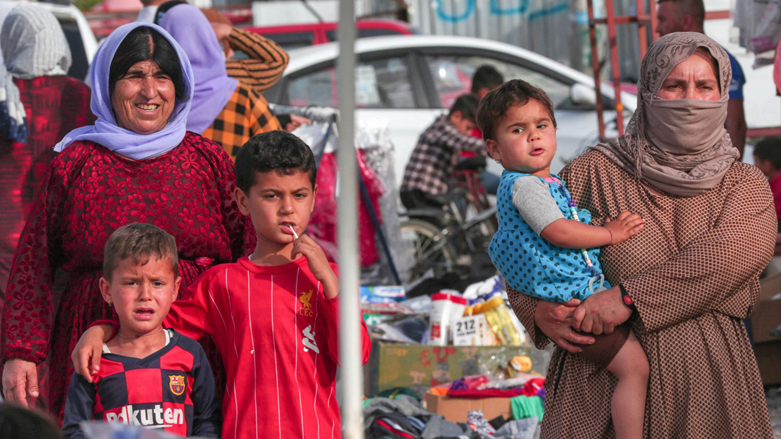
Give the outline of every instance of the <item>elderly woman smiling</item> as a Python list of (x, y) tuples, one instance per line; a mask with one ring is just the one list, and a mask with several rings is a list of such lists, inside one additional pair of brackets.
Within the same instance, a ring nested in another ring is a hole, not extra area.
[[(233, 164), (221, 146), (185, 129), (194, 87), (192, 71), (188, 59), (174, 39), (161, 28), (151, 24), (135, 23), (120, 27), (109, 36), (96, 55), (91, 78), (94, 85), (90, 106), (97, 117), (95, 125), (71, 131), (55, 149), (62, 152), (54, 159), (43, 182), (15, 254), (8, 285), (2, 332), (3, 388), (4, 398), (26, 404), (39, 395), (36, 365), (48, 359), (50, 375), (45, 392), (51, 413), (61, 418), (65, 395), (73, 370), (68, 357), (80, 334), (96, 319), (113, 318), (113, 311), (100, 297), (98, 283), (102, 270), (104, 244), (113, 230), (133, 221), (155, 224), (173, 235), (177, 242), (182, 290), (210, 265), (234, 260), (244, 252), (245, 240), (254, 240), (232, 197), (235, 184)], [(57, 307), (52, 298), (52, 276), (56, 269), (70, 273), (68, 284)]]
[(558, 347), (553, 356), (546, 384), (546, 409), (541, 438), (615, 438), (610, 416), (610, 399), (617, 380), (580, 357), (578, 344), (588, 343), (592, 334), (599, 335), (628, 320), (649, 358), (650, 374), (644, 433), (645, 438), (772, 438), (770, 422), (756, 363), (742, 320), (751, 314), (759, 299), (758, 276), (772, 256), (776, 232), (775, 212), (769, 187), (759, 169), (736, 161), (738, 154), (724, 128), (731, 71), (727, 53), (711, 39), (698, 33), (673, 33), (654, 41), (642, 63), (637, 108), (623, 137), (598, 146), (572, 161), (562, 172), (577, 205), (591, 210), (595, 225), (628, 209), (645, 218), (644, 230), (628, 241), (604, 248), (600, 258), (605, 274), (615, 287), (590, 296), (579, 308), (576, 300), (566, 304), (543, 302), (510, 290), (512, 306), (540, 348), (552, 340)]

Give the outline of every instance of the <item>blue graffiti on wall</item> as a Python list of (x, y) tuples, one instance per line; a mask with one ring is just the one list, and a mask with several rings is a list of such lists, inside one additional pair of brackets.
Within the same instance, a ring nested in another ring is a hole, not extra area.
[[(461, 14), (455, 14), (445, 11), (443, 7), (443, 0), (436, 0), (437, 4), (437, 15), (440, 20), (454, 23), (465, 20), (473, 14), (476, 6), (476, 0), (466, 0), (466, 8)], [(501, 7), (499, 0), (490, 0), (490, 5), (489, 10), (492, 15), (522, 15), (527, 13), (530, 5), (530, 0), (518, 0), (518, 5), (507, 8)], [(569, 6), (568, 2), (565, 1), (556, 5), (546, 7), (529, 13), (528, 20), (531, 21), (568, 10)]]

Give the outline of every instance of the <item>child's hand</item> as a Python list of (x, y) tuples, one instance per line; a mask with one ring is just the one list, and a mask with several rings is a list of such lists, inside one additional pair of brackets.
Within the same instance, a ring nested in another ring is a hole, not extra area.
[(92, 376), (98, 372), (102, 351), (105, 336), (112, 333), (113, 328), (110, 326), (99, 325), (88, 329), (83, 333), (73, 351), (72, 352), (72, 359), (75, 371), (86, 379), (90, 383), (92, 383)]
[(330, 299), (338, 295), (338, 280), (326, 257), (324, 252), (320, 246), (310, 237), (306, 235), (302, 235), (293, 241), (292, 256), (294, 259), (299, 253), (307, 259), (310, 270), (316, 279), (322, 283), (326, 297)]
[(618, 217), (614, 220), (607, 218), (604, 227), (610, 231), (611, 235), (611, 240), (610, 244), (617, 244), (625, 241), (637, 233), (643, 228), (644, 220), (638, 215), (627, 211), (625, 211), (620, 213)]
[(572, 317), (572, 328), (576, 331), (598, 335), (612, 333), (615, 328), (628, 320), (631, 316), (633, 311), (622, 302), (620, 288), (616, 286), (609, 289), (598, 292), (589, 297), (580, 304), (575, 310)]

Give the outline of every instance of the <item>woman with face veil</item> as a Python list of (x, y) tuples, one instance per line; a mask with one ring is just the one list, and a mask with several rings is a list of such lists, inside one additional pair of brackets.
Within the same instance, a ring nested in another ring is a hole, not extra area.
[(673, 33), (654, 41), (642, 63), (637, 108), (623, 137), (597, 146), (571, 162), (562, 172), (577, 205), (591, 211), (595, 226), (627, 209), (645, 218), (644, 230), (628, 241), (603, 248), (600, 258), (605, 274), (615, 287), (593, 295), (577, 309), (577, 301), (561, 304), (541, 301), (509, 290), (512, 306), (539, 348), (552, 341), (558, 346), (554, 353), (546, 382), (546, 409), (541, 438), (615, 438), (610, 416), (610, 401), (616, 378), (580, 357), (578, 344), (587, 343), (591, 335), (610, 331), (627, 320), (649, 356), (650, 375), (644, 432), (645, 438), (772, 438), (770, 422), (756, 361), (742, 321), (754, 311), (759, 297), (758, 276), (773, 255), (776, 230), (775, 212), (769, 186), (758, 168), (736, 161), (738, 154), (724, 128), (731, 72), (727, 53), (711, 39), (699, 33)]

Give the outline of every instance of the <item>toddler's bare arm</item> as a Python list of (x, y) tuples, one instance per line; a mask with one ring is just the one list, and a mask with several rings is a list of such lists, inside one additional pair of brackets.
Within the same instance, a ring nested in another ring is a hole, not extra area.
[(552, 244), (564, 248), (570, 248), (574, 249), (600, 247), (606, 245), (622, 242), (638, 232), (642, 229), (644, 221), (640, 216), (629, 212), (622, 212), (615, 221), (608, 219), (604, 227), (595, 226), (582, 223), (578, 221), (566, 219), (560, 219), (553, 222), (542, 230), (541, 237)]

